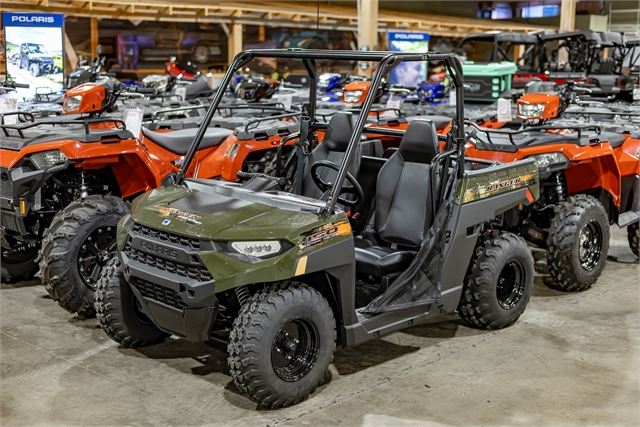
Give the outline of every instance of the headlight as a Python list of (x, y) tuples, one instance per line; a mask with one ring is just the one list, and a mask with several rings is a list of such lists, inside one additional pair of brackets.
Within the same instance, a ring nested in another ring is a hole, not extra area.
[(36, 153), (30, 156), (30, 160), (33, 165), (38, 169), (46, 169), (57, 165), (64, 164), (68, 159), (65, 154), (58, 150)]
[(344, 91), (343, 94), (343, 101), (349, 103), (355, 103), (360, 102), (360, 98), (363, 92), (362, 90), (354, 90), (350, 91)]
[(559, 164), (567, 163), (569, 160), (563, 153), (559, 152), (554, 152), (552, 153), (540, 154), (527, 157), (534, 159), (536, 166), (540, 169), (545, 169), (552, 165)]
[(244, 241), (242, 242), (231, 242), (231, 247), (236, 251), (241, 254), (253, 257), (263, 258), (267, 258), (275, 256), (279, 254), (282, 248), (282, 246), (279, 241)]
[(80, 106), (82, 99), (82, 95), (77, 95), (79, 96), (69, 96), (65, 97), (63, 106), (63, 110), (68, 113), (68, 112), (72, 112), (77, 110), (81, 107)]
[(528, 118), (541, 118), (545, 108), (545, 104), (531, 104), (517, 103), (517, 116), (527, 119)]

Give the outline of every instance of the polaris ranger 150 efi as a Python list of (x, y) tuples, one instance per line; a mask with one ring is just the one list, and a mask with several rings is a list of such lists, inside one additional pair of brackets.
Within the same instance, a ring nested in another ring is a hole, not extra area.
[[(464, 148), (467, 137), (463, 125), (463, 78), (460, 63), (452, 54), (398, 54), (386, 52), (352, 52), (309, 50), (256, 50), (241, 52), (233, 61), (222, 83), (225, 88), (236, 71), (254, 58), (266, 57), (303, 60), (312, 82), (311, 99), (302, 116), (294, 195), (279, 190), (285, 178), (254, 174), (245, 184), (185, 178), (190, 162), (225, 91), (218, 90), (174, 184), (148, 192), (134, 201), (130, 213), (119, 223), (117, 235), (119, 256), (112, 259), (100, 278), (96, 295), (96, 311), (104, 331), (116, 341), (128, 347), (156, 344), (171, 334), (193, 341), (226, 340), (230, 373), (239, 389), (253, 401), (273, 409), (304, 401), (322, 382), (337, 344), (350, 346), (457, 311), (467, 322), (482, 328), (501, 328), (513, 324), (525, 309), (533, 284), (533, 258), (523, 239), (508, 232), (494, 232), (485, 224), (515, 206), (531, 204), (538, 196), (538, 172), (532, 159), (505, 164), (464, 159)], [(403, 137), (398, 149), (389, 159), (361, 155), (363, 127), (383, 77), (402, 61), (444, 61), (457, 89), (456, 118), (441, 153), (434, 125), (428, 121), (414, 121), (405, 132), (385, 129), (375, 131)], [(334, 113), (328, 125), (315, 120), (317, 60), (378, 61), (371, 89), (357, 118), (345, 112)], [(317, 129), (325, 130), (324, 140), (311, 151), (308, 143)]]

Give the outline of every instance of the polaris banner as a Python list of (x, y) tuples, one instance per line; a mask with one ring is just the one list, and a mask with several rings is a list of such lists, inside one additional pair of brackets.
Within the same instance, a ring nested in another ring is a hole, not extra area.
[(2, 16), (5, 34), (5, 53), (7, 73), (7, 78), (16, 82), (29, 85), (29, 89), (19, 89), (16, 94), (20, 98), (32, 98), (35, 94), (58, 93), (64, 89), (64, 50), (63, 46), (64, 14), (32, 13), (13, 13), (5, 12)]
[[(424, 53), (428, 51), (430, 37), (428, 33), (398, 32), (388, 32), (389, 50), (394, 52), (417, 53)], [(427, 79), (427, 62), (406, 62), (398, 65), (395, 69), (390, 72), (389, 79), (391, 84), (398, 84), (410, 88), (414, 88)]]

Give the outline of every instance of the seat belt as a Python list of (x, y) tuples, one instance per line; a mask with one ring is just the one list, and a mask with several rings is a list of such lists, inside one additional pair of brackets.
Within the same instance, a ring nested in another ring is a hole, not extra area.
[(295, 189), (295, 193), (302, 196), (304, 175), (305, 162), (310, 153), (309, 149), (310, 145), (309, 136), (311, 120), (310, 113), (311, 108), (309, 103), (302, 104), (302, 111), (300, 127), (300, 135), (298, 145), (298, 150), (297, 173)]

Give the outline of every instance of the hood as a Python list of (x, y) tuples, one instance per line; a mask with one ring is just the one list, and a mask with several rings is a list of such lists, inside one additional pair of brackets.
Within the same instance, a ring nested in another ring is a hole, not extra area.
[(207, 184), (198, 184), (188, 179), (189, 188), (174, 186), (156, 189), (136, 200), (132, 206), (132, 219), (136, 222), (157, 229), (177, 234), (205, 240), (261, 240), (274, 239), (287, 240), (294, 243), (302, 233), (312, 227), (324, 224), (328, 220), (313, 213), (297, 209), (295, 202), (288, 205), (289, 201), (301, 201), (310, 200), (309, 204), (313, 207), (313, 200), (294, 195), (247, 191), (237, 184), (214, 182)]
[(51, 56), (48, 54), (30, 54), (29, 57), (31, 59), (38, 59), (44, 62), (52, 62), (53, 60), (52, 56)]

